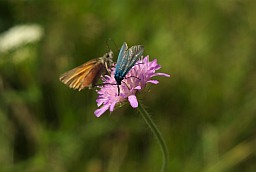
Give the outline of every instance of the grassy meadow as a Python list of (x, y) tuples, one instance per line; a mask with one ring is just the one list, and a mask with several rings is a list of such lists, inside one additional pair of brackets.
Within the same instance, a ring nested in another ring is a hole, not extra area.
[(159, 172), (162, 162), (162, 154), (157, 141), (137, 111), (127, 104), (111, 113), (108, 111), (98, 118), (93, 114), (97, 107), (96, 102), (97, 94), (94, 89), (72, 90), (59, 81), (60, 74), (93, 58), (100, 57), (111, 48), (114, 53), (114, 61), (117, 60), (118, 52), (124, 41), (130, 46), (140, 44), (145, 46), (144, 56), (149, 55), (150, 60), (156, 59), (162, 68), (157, 72), (169, 73), (171, 77), (155, 77), (160, 84), (150, 86), (150, 90), (141, 99), (163, 136), (169, 151), (168, 172), (255, 172), (256, 166), (256, 0), (175, 0), (123, 1), (119, 0), (105, 1), (91, 0), (57, 1), (35, 0), (0, 0), (0, 172), (20, 171), (33, 172)]

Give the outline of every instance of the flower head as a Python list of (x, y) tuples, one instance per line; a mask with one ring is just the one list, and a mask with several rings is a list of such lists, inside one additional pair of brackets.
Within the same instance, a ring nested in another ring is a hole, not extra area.
[(98, 96), (96, 101), (99, 108), (94, 112), (97, 117), (101, 116), (103, 113), (109, 109), (111, 113), (114, 109), (115, 105), (129, 101), (130, 105), (134, 108), (138, 108), (138, 101), (136, 97), (136, 94), (141, 91), (145, 88), (147, 83), (157, 84), (160, 83), (156, 80), (152, 79), (152, 77), (157, 76), (163, 76), (170, 77), (170, 75), (163, 73), (156, 73), (156, 70), (158, 70), (162, 67), (157, 63), (157, 60), (149, 61), (149, 57), (147, 56), (143, 59), (138, 61), (128, 73), (122, 82), (120, 86), (120, 95), (118, 96), (117, 86), (114, 77), (114, 71), (113, 69), (110, 76), (107, 75), (103, 77), (103, 86), (97, 86), (101, 89), (97, 90)]

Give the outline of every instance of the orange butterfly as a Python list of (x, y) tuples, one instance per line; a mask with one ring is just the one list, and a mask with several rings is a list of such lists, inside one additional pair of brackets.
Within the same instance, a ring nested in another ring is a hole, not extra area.
[(106, 72), (110, 73), (110, 69), (113, 62), (113, 53), (110, 49), (110, 51), (103, 56), (104, 57), (99, 57), (91, 60), (83, 64), (82, 65), (68, 71), (61, 75), (59, 79), (65, 84), (69, 86), (71, 88), (81, 90), (87, 87), (90, 89), (95, 86), (101, 74), (102, 75), (108, 73)]

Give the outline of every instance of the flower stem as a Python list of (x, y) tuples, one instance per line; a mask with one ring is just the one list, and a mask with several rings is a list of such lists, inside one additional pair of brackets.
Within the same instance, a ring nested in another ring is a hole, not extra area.
[(151, 118), (149, 114), (141, 103), (139, 103), (138, 110), (142, 117), (145, 121), (158, 141), (159, 144), (162, 152), (163, 161), (161, 171), (162, 172), (166, 171), (168, 158), (168, 150), (166, 146), (165, 142), (159, 130), (156, 125)]

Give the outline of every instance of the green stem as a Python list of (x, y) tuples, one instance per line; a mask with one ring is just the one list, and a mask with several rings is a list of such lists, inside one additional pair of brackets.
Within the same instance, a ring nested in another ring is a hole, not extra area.
[(160, 145), (162, 153), (163, 158), (163, 162), (161, 172), (162, 172), (166, 171), (168, 158), (168, 150), (166, 146), (165, 142), (159, 130), (156, 125), (151, 118), (149, 114), (141, 103), (139, 103), (138, 110), (142, 117), (145, 121), (158, 141), (158, 142)]

